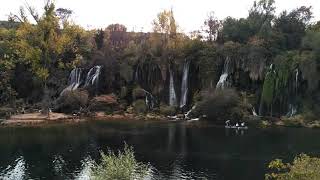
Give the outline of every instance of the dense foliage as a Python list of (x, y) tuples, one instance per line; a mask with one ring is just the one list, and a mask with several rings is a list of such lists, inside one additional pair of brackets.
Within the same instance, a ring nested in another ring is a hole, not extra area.
[(119, 151), (116, 155), (114, 152), (110, 151), (106, 154), (102, 152), (101, 151), (102, 160), (100, 164), (94, 166), (91, 174), (91, 178), (89, 179), (98, 180), (110, 180), (119, 179), (123, 180), (140, 179), (144, 179), (147, 173), (148, 167), (148, 166), (142, 163), (138, 162), (137, 161), (134, 155), (134, 152), (132, 147), (128, 147), (126, 144), (123, 152)]
[(301, 154), (296, 157), (292, 163), (285, 163), (280, 159), (278, 159), (271, 161), (268, 167), (273, 172), (266, 174), (265, 179), (268, 180), (316, 180), (320, 178), (320, 159), (316, 157), (311, 157), (305, 154)]
[[(209, 13), (203, 24), (202, 30), (196, 31), (189, 36), (181, 31), (175, 19), (173, 10), (165, 10), (159, 13), (153, 22), (153, 32), (128, 32), (126, 27), (121, 24), (111, 24), (107, 28), (88, 31), (70, 21), (73, 11), (61, 8), (56, 9), (54, 3), (48, 0), (44, 7), (44, 13), (40, 15), (30, 6), (21, 9), (19, 15), (11, 15), (8, 22), (0, 24), (0, 104), (14, 104), (15, 99), (21, 99), (26, 103), (34, 104), (42, 101), (44, 107), (53, 106), (55, 101), (67, 84), (69, 72), (77, 66), (87, 70), (96, 65), (103, 65), (103, 70), (101, 76), (102, 80), (98, 90), (93, 91), (89, 90), (89, 99), (96, 94), (113, 92), (128, 104), (132, 104), (134, 100), (131, 95), (134, 89), (139, 87), (152, 94), (159, 104), (168, 104), (169, 98), (169, 77), (172, 73), (177, 96), (181, 98), (180, 91), (184, 64), (190, 61), (188, 81), (188, 106), (195, 104), (197, 94), (210, 88), (215, 88), (221, 74), (228, 71), (228, 84), (239, 92), (254, 96), (256, 100), (249, 102), (258, 110), (260, 115), (280, 116), (285, 115), (290, 111), (294, 112), (293, 107), (301, 112), (318, 112), (318, 107), (309, 104), (319, 104), (319, 99), (309, 97), (319, 97), (320, 23), (311, 23), (312, 14), (311, 7), (299, 7), (289, 12), (285, 11), (276, 16), (274, 0), (260, 0), (255, 2), (248, 13), (248, 17), (239, 19), (228, 17), (223, 20), (219, 20), (214, 16), (214, 12)], [(26, 14), (30, 14), (33, 19), (29, 19)]]

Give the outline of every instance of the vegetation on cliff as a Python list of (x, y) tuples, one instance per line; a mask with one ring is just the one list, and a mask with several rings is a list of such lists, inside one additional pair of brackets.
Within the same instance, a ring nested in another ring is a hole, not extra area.
[[(319, 90), (320, 27), (319, 22), (311, 23), (312, 14), (311, 7), (299, 7), (289, 12), (285, 11), (276, 16), (274, 0), (260, 0), (255, 2), (248, 13), (248, 17), (239, 19), (228, 17), (223, 20), (219, 20), (215, 17), (213, 12), (204, 20), (203, 29), (187, 34), (181, 31), (175, 19), (173, 10), (165, 10), (159, 13), (153, 22), (153, 32), (128, 32), (124, 24), (111, 24), (106, 29), (86, 30), (71, 21), (72, 11), (61, 8), (56, 9), (55, 4), (49, 0), (45, 4), (43, 14), (39, 14), (30, 6), (21, 9), (19, 14), (10, 16), (8, 22), (0, 24), (0, 105), (20, 108), (15, 102), (19, 99), (30, 106), (41, 103), (43, 110), (56, 106), (61, 93), (67, 86), (69, 73), (76, 67), (84, 71), (81, 75), (82, 79), (92, 66), (102, 67), (99, 77), (99, 83), (92, 88), (82, 84), (80, 91), (84, 89), (88, 92), (88, 104), (72, 98), (81, 104), (80, 107), (90, 106), (90, 99), (97, 95), (114, 93), (119, 101), (126, 107), (133, 105), (136, 111), (143, 112), (162, 108), (159, 106), (169, 103), (169, 93), (170, 75), (172, 75), (173, 87), (179, 103), (182, 96), (182, 83), (183, 75), (186, 70), (184, 64), (189, 63), (187, 81), (186, 107), (180, 107), (184, 111), (197, 103), (197, 95), (215, 88), (221, 74), (227, 73), (226, 80), (238, 96), (243, 93), (256, 99), (251, 105), (256, 109), (259, 115), (272, 116), (292, 116), (298, 113), (310, 115), (320, 111), (319, 105)], [(166, 114), (172, 114), (173, 110), (164, 107)], [(142, 100), (150, 103), (142, 107)], [(143, 97), (137, 97), (142, 91)], [(69, 111), (80, 108), (78, 106)]]

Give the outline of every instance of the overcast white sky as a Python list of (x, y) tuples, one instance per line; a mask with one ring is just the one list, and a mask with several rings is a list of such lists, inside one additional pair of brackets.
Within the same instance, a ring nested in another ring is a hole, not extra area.
[[(103, 28), (112, 23), (120, 23), (126, 25), (129, 31), (133, 30), (138, 31), (142, 30), (147, 31), (151, 31), (151, 22), (161, 10), (173, 8), (176, 19), (182, 31), (187, 32), (199, 29), (207, 15), (209, 11), (214, 11), (216, 15), (219, 19), (223, 19), (228, 16), (239, 18), (240, 17), (245, 17), (248, 15), (248, 11), (252, 5), (254, 0), (55, 0), (56, 4), (56, 8), (68, 8), (74, 11), (73, 20), (85, 28)], [(0, 0), (0, 20), (6, 20), (9, 13), (17, 13), (20, 6), (23, 6), (26, 2), (40, 10), (43, 7), (45, 0)], [(303, 5), (313, 7), (314, 18), (313, 21), (320, 20), (320, 0), (276, 0), (277, 14), (283, 10), (290, 10)]]

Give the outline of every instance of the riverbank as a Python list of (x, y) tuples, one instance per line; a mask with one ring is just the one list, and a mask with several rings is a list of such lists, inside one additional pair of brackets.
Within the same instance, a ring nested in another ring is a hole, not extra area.
[(108, 115), (103, 112), (96, 112), (89, 116), (84, 116), (70, 115), (62, 113), (56, 113), (52, 112), (48, 115), (39, 113), (31, 113), (14, 115), (8, 118), (9, 119), (4, 119), (0, 122), (0, 126), (33, 126), (49, 124), (56, 123), (76, 123), (88, 121), (93, 120), (103, 121), (107, 121), (120, 120), (118, 121), (127, 120), (168, 120), (165, 116), (153, 114), (148, 114), (144, 115), (124, 113), (125, 114), (116, 114)]
[[(49, 113), (49, 116), (36, 112), (32, 113), (13, 115), (7, 119), (3, 119), (0, 122), (0, 126), (40, 126), (48, 124), (61, 124), (76, 123), (90, 121), (154, 121), (168, 121), (173, 120), (168, 117), (164, 115), (153, 113), (141, 114), (131, 113), (111, 114), (107, 114), (104, 112), (95, 112), (88, 115), (72, 115), (61, 113), (57, 113), (53, 112)], [(285, 127), (308, 128), (320, 128), (320, 121), (315, 120), (313, 121), (307, 121), (300, 115), (288, 118), (283, 117), (279, 118), (271, 117), (265, 117), (251, 116), (243, 118), (241, 121), (246, 123), (250, 127), (260, 128), (279, 127)], [(179, 114), (175, 120), (176, 121), (189, 121), (183, 118), (183, 114)], [(206, 122), (210, 122), (208, 119)], [(209, 124), (215, 124), (214, 122)]]
[(36, 112), (38, 113), (30, 113), (14, 115), (10, 117), (7, 119), (2, 120), (0, 124), (2, 126), (32, 126), (41, 124), (58, 123), (62, 123), (79, 122), (84, 121), (83, 119), (77, 116), (73, 116), (61, 113), (54, 113), (52, 112), (48, 114), (50, 115), (40, 113)]
[(303, 115), (295, 115), (297, 116), (289, 117), (277, 117), (279, 118), (273, 117), (264, 117), (252, 116), (247, 118), (246, 117), (244, 121), (249, 125), (261, 128), (274, 127), (285, 127), (304, 128), (320, 128), (320, 120), (310, 119), (305, 118)]

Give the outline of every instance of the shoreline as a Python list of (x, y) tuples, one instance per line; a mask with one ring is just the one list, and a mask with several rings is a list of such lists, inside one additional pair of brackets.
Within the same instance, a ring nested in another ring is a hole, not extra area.
[[(103, 112), (96, 112), (92, 115), (82, 116), (75, 116), (62, 113), (57, 113), (51, 112), (49, 117), (40, 113), (31, 113), (14, 115), (7, 119), (0, 119), (0, 127), (26, 127), (43, 126), (57, 124), (74, 124), (83, 122), (96, 121), (159, 121), (168, 122), (172, 121), (167, 117), (163, 115), (155, 114), (131, 114), (127, 113), (121, 114), (112, 114), (108, 115)], [(246, 123), (251, 127), (258, 128), (308, 128), (315, 129), (320, 128), (320, 121), (305, 122), (301, 119), (299, 121), (292, 119), (282, 119), (280, 118), (271, 120), (265, 117), (261, 117), (252, 119), (248, 117), (243, 120)], [(188, 121), (184, 119), (175, 120), (178, 121)], [(213, 122), (212, 122), (212, 125), (219, 125)], [(210, 122), (209, 120), (205, 122)]]
[(30, 113), (24, 114), (14, 115), (7, 119), (1, 119), (0, 123), (0, 127), (14, 127), (25, 126), (23, 127), (32, 126), (39, 126), (55, 124), (70, 124), (83, 122), (94, 121), (121, 121), (125, 120), (136, 121), (167, 121), (166, 117), (158, 115), (153, 115), (149, 114), (145, 115), (133, 114), (119, 114), (107, 115), (102, 112), (97, 112), (91, 116), (90, 115), (86, 116), (75, 116), (69, 115), (62, 113), (50, 113), (49, 117), (40, 113)]

